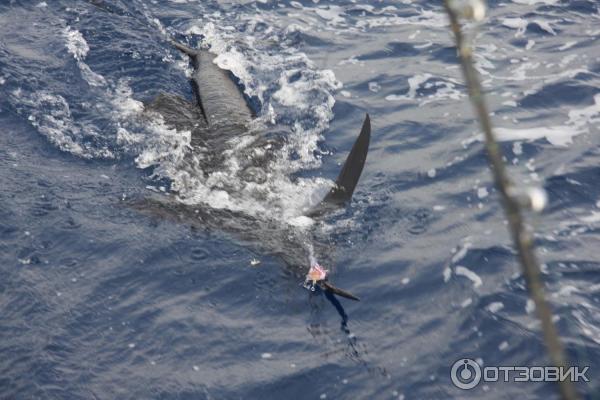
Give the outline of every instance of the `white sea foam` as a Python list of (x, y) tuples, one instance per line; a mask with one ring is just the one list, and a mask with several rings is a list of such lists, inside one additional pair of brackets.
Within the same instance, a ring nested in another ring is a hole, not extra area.
[(68, 50), (73, 56), (76, 60), (80, 61), (84, 59), (89, 51), (89, 47), (88, 44), (79, 31), (74, 30), (67, 26), (63, 31), (63, 36), (67, 39), (66, 46)]
[(481, 187), (477, 189), (477, 196), (479, 199), (483, 199), (487, 197), (489, 193), (488, 192), (487, 188), (483, 187)]
[(445, 267), (443, 271), (443, 278), (444, 282), (448, 282), (450, 279), (452, 275), (452, 269), (449, 267)]
[(359, 20), (356, 25), (360, 28), (373, 28), (389, 26), (393, 26), (412, 25), (430, 27), (444, 27), (447, 23), (447, 16), (441, 11), (425, 10), (421, 10), (421, 12), (417, 15), (405, 17), (399, 16), (380, 17), (376, 18), (364, 19)]
[(594, 97), (594, 104), (590, 106), (580, 109), (574, 109), (569, 111), (568, 116), (569, 118), (568, 123), (573, 126), (583, 129), (588, 125), (597, 125), (600, 121), (600, 94), (596, 94)]
[(530, 314), (534, 312), (536, 308), (534, 301), (531, 299), (527, 299), (526, 302), (525, 309), (526, 313)]
[(462, 248), (455, 253), (451, 260), (452, 263), (456, 263), (461, 260), (465, 257), (468, 251), (472, 246), (472, 242), (466, 241), (463, 246)]
[(84, 158), (112, 158), (113, 154), (108, 148), (95, 148), (81, 143), (82, 136), (93, 137), (99, 134), (94, 126), (86, 124), (81, 124), (74, 120), (69, 104), (63, 96), (47, 91), (31, 92), (27, 93), (17, 89), (11, 93), (11, 96), (20, 107), (24, 107), (22, 112), (29, 112), (28, 119), (30, 123), (52, 143), (60, 149)]
[[(456, 87), (456, 83), (453, 79), (447, 78), (435, 77), (431, 74), (427, 73), (413, 75), (407, 81), (409, 87), (406, 94), (390, 94), (384, 98), (389, 101), (412, 101), (420, 97), (419, 106), (423, 106), (429, 103), (447, 100), (457, 100), (465, 96)], [(436, 90), (433, 93), (426, 96), (420, 96), (418, 90), (430, 90), (432, 89)]]
[(456, 266), (455, 269), (455, 274), (458, 276), (462, 276), (472, 281), (473, 282), (473, 286), (476, 288), (482, 285), (482, 279), (476, 273), (469, 269), (463, 266)]
[(528, 39), (525, 49), (527, 50), (531, 50), (535, 44), (535, 41), (530, 39), (529, 41)]
[(89, 51), (89, 46), (87, 42), (79, 31), (67, 26), (63, 31), (63, 36), (66, 40), (65, 45), (70, 54), (72, 54), (76, 61), (83, 78), (85, 79), (90, 86), (106, 86), (107, 82), (103, 76), (94, 72), (84, 61)]
[(532, 22), (536, 24), (541, 28), (541, 29), (555, 36), (557, 34), (555, 30), (552, 27), (550, 21), (539, 19), (537, 19)]
[(473, 301), (470, 297), (466, 299), (460, 304), (461, 308), (465, 308), (472, 304)]
[[(567, 146), (573, 142), (573, 138), (582, 134), (589, 133), (590, 127), (600, 123), (600, 94), (594, 95), (594, 104), (580, 109), (573, 109), (568, 112), (568, 119), (564, 125), (520, 128), (497, 127), (494, 131), (498, 140), (503, 141), (512, 141), (525, 140), (529, 141), (545, 139), (553, 145), (562, 147)], [(475, 138), (480, 141), (484, 139), (479, 133)]]
[(580, 217), (580, 220), (586, 223), (595, 223), (600, 222), (600, 212), (596, 211), (592, 211), (590, 215)]
[(518, 32), (514, 35), (517, 36), (521, 36), (524, 34), (526, 27), (527, 29), (528, 22), (526, 19), (517, 17), (518, 18), (504, 18), (502, 21), (502, 25), (512, 29), (516, 29), (517, 31)]
[(416, 99), (417, 91), (421, 85), (429, 80), (433, 76), (427, 72), (423, 74), (418, 74), (411, 77), (407, 80), (409, 87), (408, 92), (404, 95), (388, 95), (385, 99), (389, 101), (407, 100), (411, 100)]
[(107, 85), (106, 79), (101, 75), (92, 71), (90, 67), (85, 63), (81, 61), (78, 61), (78, 65), (83, 77), (90, 86), (96, 86), (101, 87)]
[(375, 93), (379, 92), (381, 89), (381, 87), (378, 82), (373, 81), (368, 83), (369, 90)]
[(507, 27), (513, 29), (517, 30), (514, 37), (519, 37), (524, 36), (526, 30), (529, 24), (533, 24), (538, 25), (539, 28), (553, 35), (556, 35), (556, 31), (551, 27), (551, 22), (543, 19), (537, 19), (530, 21), (526, 19), (519, 17), (514, 18), (510, 17), (502, 19), (502, 25)]
[(340, 6), (336, 6), (330, 5), (332, 6), (326, 6), (326, 8), (315, 8), (314, 11), (318, 16), (328, 21), (333, 24), (338, 24), (344, 21), (344, 17), (341, 15), (344, 13), (344, 9)]
[(497, 139), (501, 141), (528, 140), (535, 140), (545, 138), (547, 141), (556, 146), (565, 146), (571, 143), (574, 137), (584, 132), (571, 126), (563, 125), (562, 126), (546, 127), (516, 128), (496, 128), (495, 131)]
[(488, 310), (493, 313), (497, 313), (498, 312), (504, 308), (504, 304), (501, 302), (492, 302), (486, 307), (487, 309)]
[[(332, 109), (335, 101), (332, 92), (342, 87), (331, 70), (317, 70), (306, 55), (293, 49), (285, 49), (282, 54), (275, 54), (255, 49), (256, 44), (264, 40), (263, 36), (275, 34), (272, 29), (254, 29), (258, 22), (272, 23), (261, 16), (238, 16), (248, 22), (248, 31), (242, 35), (220, 23), (219, 16), (208, 16), (209, 21), (195, 21), (186, 29), (186, 33), (202, 35), (204, 45), (217, 55), (215, 62), (219, 67), (230, 70), (241, 81), (248, 96), (258, 98), (262, 105), (262, 112), (253, 124), (256, 129), (278, 122), (279, 118), (284, 118), (291, 131), (283, 147), (271, 164), (264, 183), (248, 182), (238, 176), (243, 161), (237, 157), (253, 145), (251, 135), (230, 142), (227, 161), (219, 171), (208, 173), (184, 164), (182, 156), (189, 145), (189, 132), (178, 132), (168, 129), (159, 118), (150, 125), (146, 136), (137, 135), (123, 125), (119, 135), (121, 143), (138, 150), (137, 164), (142, 168), (154, 166), (155, 175), (170, 179), (172, 190), (179, 192), (178, 199), (189, 205), (203, 203), (215, 208), (225, 208), (250, 214), (264, 214), (284, 220), (294, 226), (307, 227), (313, 223), (312, 219), (300, 217), (306, 208), (317, 201), (332, 185), (331, 181), (320, 178), (298, 178), (292, 182), (288, 175), (301, 169), (318, 167), (321, 160), (314, 155), (318, 151), (317, 142), (333, 117)], [(122, 101), (127, 107), (135, 109), (137, 104)]]
[(558, 48), (559, 51), (563, 51), (569, 49), (574, 46), (579, 42), (576, 41), (570, 41), (564, 44), (559, 47)]
[[(599, 344), (600, 344), (600, 329), (598, 323), (592, 315), (597, 315), (597, 313), (590, 315), (589, 311), (585, 310), (575, 310), (570, 313), (574, 316), (577, 321), (577, 325), (578, 325), (585, 336)], [(588, 307), (585, 309), (593, 309), (588, 303)]]

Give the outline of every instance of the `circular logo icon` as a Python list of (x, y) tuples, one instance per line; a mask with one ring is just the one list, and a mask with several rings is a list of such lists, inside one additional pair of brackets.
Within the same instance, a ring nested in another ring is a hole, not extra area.
[(460, 389), (467, 390), (471, 389), (477, 386), (482, 377), (482, 373), (480, 365), (475, 360), (464, 358), (456, 361), (452, 366), (450, 375), (453, 384)]

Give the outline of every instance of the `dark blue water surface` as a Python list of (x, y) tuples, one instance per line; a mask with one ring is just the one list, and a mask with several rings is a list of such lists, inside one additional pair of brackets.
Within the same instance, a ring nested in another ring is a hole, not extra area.
[[(548, 363), (535, 312), (530, 304), (468, 101), (441, 4), (424, 1), (153, 1), (149, 0), (31, 1), (2, 0), (0, 16), (0, 399), (339, 399), (558, 398), (553, 383), (489, 383), (465, 392), (452, 386), (449, 369), (456, 360), (467, 356), (488, 365), (544, 365)], [(529, 216), (535, 230), (548, 298), (572, 364), (589, 367), (590, 382), (577, 387), (589, 399), (600, 392), (600, 185), (600, 6), (592, 1), (516, 0), (490, 3), (486, 21), (478, 28), (476, 57), (511, 174), (519, 185), (545, 187), (550, 201), (543, 214)], [(234, 72), (257, 114), (257, 127), (284, 139), (265, 179), (252, 183), (240, 177), (239, 168), (249, 156), (243, 138), (233, 139), (221, 170), (208, 172), (183, 166), (182, 157), (189, 147), (189, 133), (177, 131), (143, 113), (144, 105), (162, 91), (193, 99), (188, 61), (171, 46), (167, 37), (212, 49), (219, 65)], [(306, 205), (322, 195), (336, 175), (368, 111), (373, 131), (368, 161), (350, 207), (313, 223), (301, 216)], [(301, 287), (311, 251), (330, 270), (335, 284), (361, 297), (361, 302), (335, 301)], [(198, 210), (194, 220), (142, 205), (150, 197)]]

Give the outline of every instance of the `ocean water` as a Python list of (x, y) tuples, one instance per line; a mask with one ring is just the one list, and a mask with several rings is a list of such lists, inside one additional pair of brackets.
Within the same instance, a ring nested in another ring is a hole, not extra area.
[[(451, 385), (450, 368), (456, 360), (469, 356), (485, 365), (548, 365), (538, 324), (511, 244), (478, 129), (469, 104), (443, 8), (435, 1), (153, 1), (149, 0), (29, 1), (3, 0), (0, 11), (0, 399), (336, 399), (559, 398), (553, 383), (486, 383), (466, 392)], [(541, 215), (527, 215), (534, 228), (548, 298), (572, 365), (589, 366), (590, 382), (576, 385), (585, 398), (599, 397), (600, 343), (600, 189), (596, 181), (600, 175), (600, 5), (594, 1), (516, 0), (490, 3), (486, 20), (475, 29), (476, 59), (511, 176), (519, 185), (544, 187), (550, 203)], [(197, 150), (195, 167), (189, 166), (190, 131), (173, 129), (143, 109), (161, 91), (193, 99), (189, 61), (172, 47), (167, 37), (213, 50), (218, 65), (231, 71), (258, 116), (252, 129), (282, 138), (260, 180), (241, 173), (254, 158), (249, 136), (230, 139), (224, 165), (210, 171), (198, 166), (211, 152), (210, 144)], [(371, 149), (351, 205), (318, 221), (302, 216), (332, 184), (368, 112), (372, 123)], [(329, 269), (333, 283), (361, 297), (361, 301), (335, 300), (301, 286), (312, 256)], [(146, 199), (163, 200), (172, 207), (156, 208)]]

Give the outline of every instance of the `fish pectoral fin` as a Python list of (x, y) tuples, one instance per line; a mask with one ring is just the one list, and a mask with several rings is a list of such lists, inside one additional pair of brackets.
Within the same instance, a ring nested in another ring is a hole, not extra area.
[(122, 201), (122, 205), (128, 208), (132, 209), (157, 221), (169, 221), (179, 223), (190, 224), (190, 226), (198, 228), (202, 223), (202, 214), (193, 209), (170, 199), (160, 198), (151, 196), (149, 197), (133, 198)]
[(151, 102), (144, 104), (144, 111), (158, 113), (163, 119), (165, 124), (170, 127), (179, 130), (193, 130), (199, 126), (206, 127), (206, 122), (204, 116), (198, 106), (182, 97), (175, 94), (160, 92)]
[(370, 118), (368, 114), (366, 114), (360, 133), (353, 146), (336, 180), (335, 185), (324, 198), (309, 214), (309, 216), (319, 216), (331, 209), (340, 207), (350, 201), (356, 186), (363, 170), (369, 148), (371, 131)]
[(336, 295), (349, 299), (357, 301), (360, 301), (360, 298), (354, 295), (349, 292), (342, 289), (336, 287), (329, 282), (327, 281), (322, 281), (320, 284), (323, 289), (324, 290), (328, 291)]

